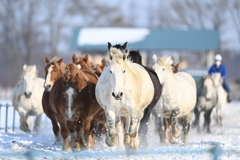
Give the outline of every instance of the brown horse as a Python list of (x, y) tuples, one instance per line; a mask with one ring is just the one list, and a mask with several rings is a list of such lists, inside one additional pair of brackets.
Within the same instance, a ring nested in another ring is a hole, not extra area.
[[(74, 53), (72, 57), (72, 62), (76, 64), (83, 72), (86, 72), (91, 73), (98, 78), (101, 74), (103, 70), (106, 66), (106, 61), (104, 58), (102, 61), (102, 65), (93, 65), (93, 63), (89, 61), (89, 59), (88, 55), (85, 55), (85, 57), (77, 57)], [(100, 135), (106, 134), (106, 128), (105, 115), (105, 111), (101, 108), (99, 112), (97, 113), (92, 122), (91, 129), (90, 128), (91, 134), (95, 129), (95, 134), (92, 134), (93, 139), (96, 136), (98, 139), (102, 136)]]
[(56, 80), (62, 76), (63, 76), (65, 68), (65, 64), (61, 61), (63, 61), (63, 57), (62, 59), (58, 59), (57, 57), (54, 57), (51, 61), (47, 56), (45, 60), (47, 64), (45, 68), (45, 80), (44, 85), (45, 91), (44, 91), (42, 99), (42, 103), (43, 109), (48, 118), (51, 120), (53, 128), (53, 132), (55, 136), (55, 143), (59, 143), (61, 139), (59, 133), (59, 129), (57, 117), (56, 113), (55, 113), (51, 107), (49, 100), (49, 97), (51, 89)]
[(88, 144), (91, 133), (90, 134), (91, 123), (95, 115), (99, 112), (101, 108), (97, 102), (95, 96), (95, 87), (97, 82), (97, 78), (89, 71), (83, 71), (78, 68), (76, 64), (70, 62), (66, 66), (66, 72), (64, 77), (60, 77), (55, 83), (50, 94), (50, 103), (53, 109), (57, 114), (58, 120), (61, 127), (61, 133), (63, 140), (63, 150), (67, 152), (71, 150), (70, 144), (68, 138), (69, 131), (66, 122), (70, 121), (75, 123), (76, 136), (75, 147), (76, 149), (80, 149), (80, 146), (86, 147)]

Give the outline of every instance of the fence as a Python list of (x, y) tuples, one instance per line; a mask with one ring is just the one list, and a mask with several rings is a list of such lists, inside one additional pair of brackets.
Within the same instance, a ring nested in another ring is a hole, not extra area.
[(12, 105), (7, 103), (8, 104), (0, 104), (0, 131), (3, 130), (5, 130), (5, 134), (6, 132), (7, 134), (8, 130), (12, 130), (14, 132), (16, 128), (15, 125), (16, 127), (16, 121), (15, 123), (16, 115), (16, 111)]

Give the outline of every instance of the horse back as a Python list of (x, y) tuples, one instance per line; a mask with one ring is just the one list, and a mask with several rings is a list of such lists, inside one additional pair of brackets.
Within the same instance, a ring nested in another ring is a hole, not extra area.
[(157, 75), (155, 71), (151, 68), (144, 66), (143, 66), (148, 73), (153, 83), (154, 89), (154, 95), (152, 100), (150, 104), (148, 105), (152, 108), (154, 107), (159, 100), (162, 93), (162, 85), (161, 85)]

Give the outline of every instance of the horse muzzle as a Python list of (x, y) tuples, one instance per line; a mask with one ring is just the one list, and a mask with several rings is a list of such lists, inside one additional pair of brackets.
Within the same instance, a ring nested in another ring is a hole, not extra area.
[(115, 99), (116, 100), (121, 100), (123, 95), (123, 93), (121, 92), (117, 94), (116, 95), (113, 91), (112, 94), (112, 95)]
[(69, 112), (66, 114), (66, 118), (69, 120), (71, 120), (75, 117), (74, 116), (73, 112)]
[(24, 92), (24, 94), (26, 98), (30, 98), (32, 94), (32, 92), (26, 93), (28, 92)]
[(51, 90), (51, 85), (44, 85), (44, 88), (46, 92), (50, 92)]

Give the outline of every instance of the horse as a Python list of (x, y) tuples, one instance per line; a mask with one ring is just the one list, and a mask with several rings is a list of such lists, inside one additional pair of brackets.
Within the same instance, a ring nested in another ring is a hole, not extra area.
[[(142, 63), (142, 57), (139, 51), (139, 50), (135, 51), (130, 51), (128, 57), (132, 62), (137, 63), (144, 67), (149, 74), (154, 86), (154, 97), (151, 102), (144, 111), (144, 115), (140, 123), (140, 126), (139, 133), (142, 139), (141, 143), (143, 144), (141, 145), (147, 145), (147, 141), (146, 137), (147, 133), (148, 130), (147, 125), (149, 121), (150, 115), (154, 106), (156, 105), (160, 98), (162, 90), (162, 86), (160, 83), (156, 73), (155, 72), (152, 68), (145, 66)], [(173, 74), (178, 72), (178, 64), (176, 65), (172, 65)], [(159, 125), (160, 121), (162, 121), (160, 117), (160, 119), (157, 119), (157, 115), (155, 115), (156, 119), (156, 125)], [(162, 131), (157, 131), (160, 132)]]
[(59, 59), (58, 57), (54, 57), (50, 60), (47, 56), (45, 59), (47, 65), (45, 67), (45, 76), (44, 87), (45, 89), (42, 98), (42, 104), (43, 110), (46, 115), (51, 121), (55, 138), (55, 142), (53, 143), (59, 144), (61, 140), (61, 138), (59, 134), (59, 126), (56, 113), (55, 113), (51, 107), (49, 100), (49, 98), (52, 87), (57, 79), (63, 76), (65, 72), (65, 65), (63, 62), (63, 58)]
[[(80, 69), (84, 72), (87, 72), (85, 71), (92, 73), (98, 80), (98, 78), (101, 74), (106, 65), (106, 62), (103, 58), (102, 63), (102, 65), (94, 66), (89, 60), (88, 54), (83, 57), (77, 57), (74, 53), (72, 57), (72, 62), (75, 63), (78, 67)], [(95, 135), (93, 133), (92, 137), (96, 136), (99, 140), (101, 136), (103, 134), (105, 134), (106, 129), (106, 125), (104, 120), (102, 121), (96, 121), (95, 119), (103, 119), (105, 118), (105, 113), (103, 109), (101, 107), (101, 109), (97, 115), (94, 118), (91, 128), (91, 133), (94, 128), (95, 132)], [(97, 69), (95, 68), (96, 66), (97, 68)], [(99, 118), (100, 116), (101, 118)], [(103, 116), (104, 118), (102, 118)]]
[(213, 78), (211, 75), (205, 75), (201, 77), (201, 78), (197, 83), (197, 101), (196, 105), (194, 109), (195, 119), (193, 122), (192, 127), (197, 127), (198, 132), (200, 132), (199, 120), (200, 114), (203, 110), (204, 112), (204, 120), (205, 118), (203, 130), (207, 133), (211, 133), (210, 128), (211, 115), (213, 108), (217, 105), (218, 99), (218, 95), (217, 90), (214, 83)]
[(139, 50), (135, 51), (130, 51), (128, 57), (131, 61), (140, 65), (147, 71), (151, 79), (154, 86), (154, 95), (152, 100), (149, 105), (145, 108), (143, 117), (140, 122), (139, 134), (141, 139), (141, 141), (140, 141), (142, 146), (147, 146), (147, 140), (146, 136), (148, 131), (148, 124), (150, 116), (151, 113), (153, 108), (159, 100), (161, 95), (162, 90), (162, 86), (160, 83), (156, 73), (155, 72), (152, 68), (144, 66), (142, 63), (142, 57), (139, 52)]
[(31, 133), (31, 123), (29, 117), (30, 116), (35, 116), (35, 118), (33, 130), (33, 134), (38, 134), (40, 123), (41, 117), (43, 113), (43, 109), (41, 104), (41, 100), (44, 89), (43, 87), (44, 79), (38, 77), (38, 71), (35, 65), (31, 65), (29, 66), (25, 64), (23, 67), (23, 71), (18, 82), (13, 91), (12, 100), (13, 107), (16, 109), (20, 117), (20, 129), (25, 132)]
[(67, 122), (71, 122), (75, 124), (76, 138), (74, 145), (75, 150), (80, 150), (80, 147), (84, 147), (88, 145), (88, 140), (90, 133), (89, 133), (91, 122), (96, 114), (98, 113), (101, 108), (96, 100), (95, 93), (95, 88), (97, 81), (97, 77), (93, 76), (91, 72), (84, 72), (79, 69), (76, 64), (71, 62), (66, 65), (66, 71), (64, 77), (60, 77), (54, 84), (50, 93), (50, 97), (49, 98), (51, 106), (54, 111), (57, 115), (58, 121), (61, 127), (61, 133), (63, 140), (62, 149), (67, 152), (69, 152), (72, 150), (68, 139), (69, 131), (68, 127), (66, 124)]
[[(168, 56), (158, 57), (155, 55), (153, 55), (154, 64), (152, 68), (156, 72), (161, 83), (163, 87), (161, 96), (159, 101), (155, 107), (154, 106), (154, 111), (156, 115), (160, 115), (162, 117), (167, 118), (171, 126), (171, 130), (172, 138), (176, 138), (180, 136), (180, 132), (177, 125), (178, 118), (181, 119), (181, 123), (183, 127), (182, 129), (183, 133), (183, 144), (185, 147), (188, 143), (188, 134), (193, 110), (196, 103), (196, 85), (195, 81), (192, 76), (187, 73), (183, 72), (178, 72), (174, 74), (172, 68), (173, 60)], [(165, 134), (165, 140), (164, 138), (165, 143), (168, 143), (168, 138)], [(161, 134), (159, 138), (163, 137)], [(163, 126), (158, 126), (161, 127)]]
[(101, 106), (105, 111), (107, 122), (108, 133), (107, 137), (105, 141), (107, 145), (111, 146), (111, 147), (115, 145), (116, 140), (117, 136), (119, 140), (119, 146), (120, 148), (122, 143), (121, 134), (121, 126), (119, 125), (121, 121), (121, 117), (125, 118), (124, 132), (125, 136), (124, 141), (131, 149), (135, 149), (139, 146), (138, 131), (140, 125), (140, 121), (143, 117), (144, 109), (149, 105), (153, 98), (154, 92), (154, 87), (150, 77), (147, 71), (141, 66), (135, 63), (133, 63), (127, 59), (128, 54), (125, 50), (126, 48), (127, 42), (123, 45), (118, 44), (113, 46), (108, 41), (108, 54), (110, 63), (103, 71), (97, 83), (95, 92), (97, 100)]
[(223, 87), (222, 84), (223, 81), (220, 73), (213, 73), (211, 74), (214, 84), (215, 88), (216, 87), (218, 99), (217, 104), (213, 109), (213, 116), (216, 122), (216, 125), (218, 125), (222, 126), (223, 124), (222, 119), (223, 121), (225, 109), (227, 104), (228, 104), (227, 97), (227, 93)]

